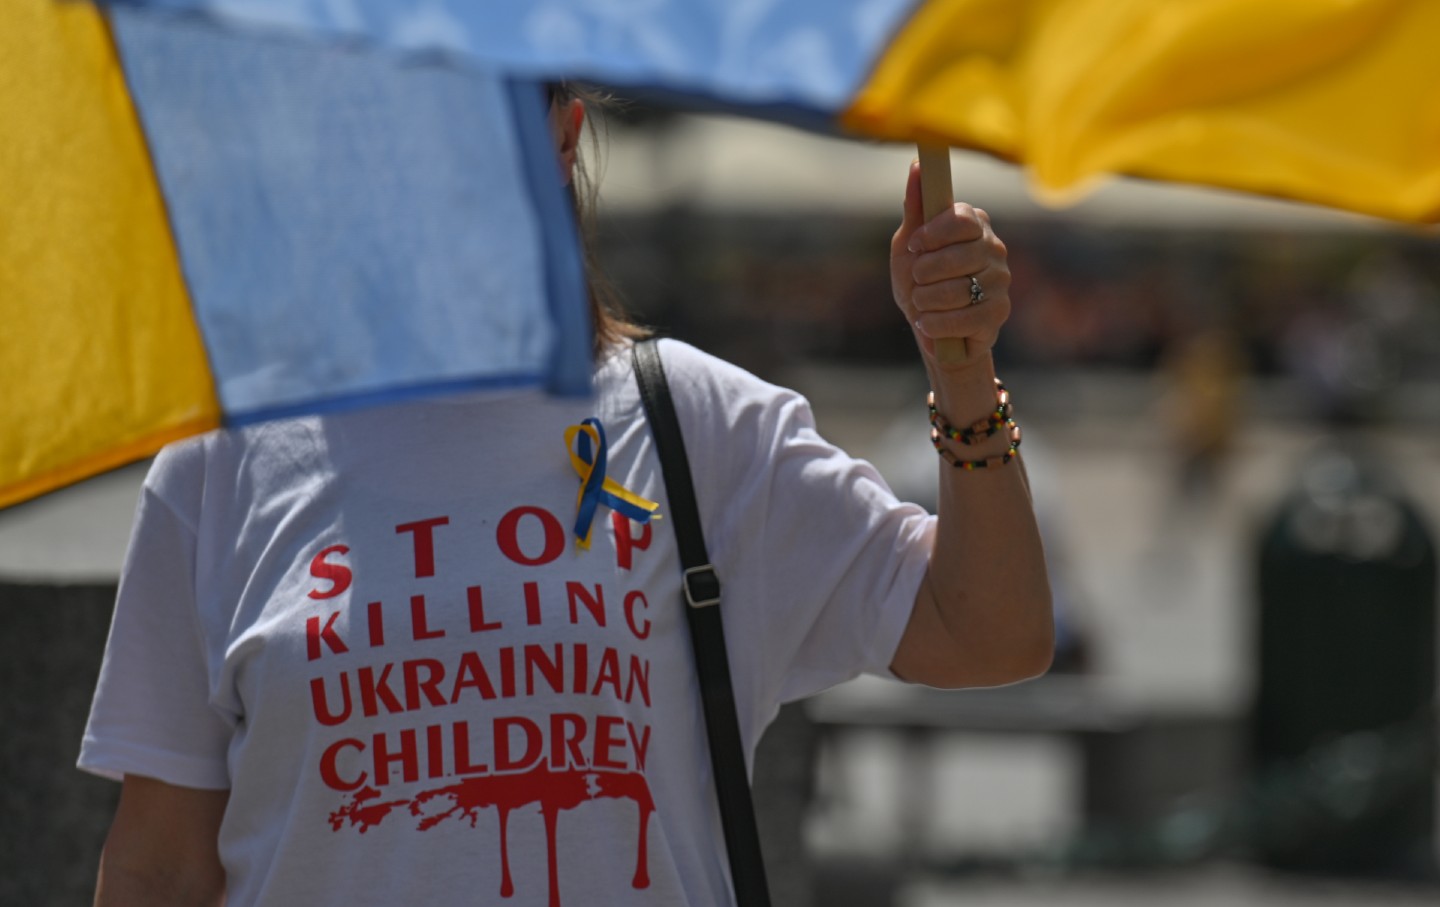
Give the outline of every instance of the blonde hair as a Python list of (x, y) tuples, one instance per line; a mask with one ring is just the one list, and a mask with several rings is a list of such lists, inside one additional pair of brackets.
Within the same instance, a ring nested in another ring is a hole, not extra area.
[(600, 358), (608, 347), (649, 336), (650, 330), (632, 321), (625, 311), (620, 293), (601, 267), (597, 252), (597, 214), (599, 202), (598, 185), (586, 157), (598, 161), (602, 146), (603, 112), (616, 106), (612, 95), (594, 87), (571, 82), (560, 82), (547, 85), (550, 103), (563, 105), (573, 99), (579, 99), (584, 107), (588, 149), (588, 154), (578, 154), (569, 188), (582, 243), (594, 340), (594, 353)]

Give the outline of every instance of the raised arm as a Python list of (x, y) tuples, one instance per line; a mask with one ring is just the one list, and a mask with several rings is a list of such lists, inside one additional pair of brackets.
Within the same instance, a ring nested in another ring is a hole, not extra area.
[(218, 857), (218, 835), (229, 792), (180, 787), (142, 776), (126, 775), (119, 805), (102, 853), (95, 900), (96, 907), (216, 907), (224, 902), (224, 872)]
[[(1053, 652), (1053, 619), (1042, 545), (1021, 460), (1000, 463), (1011, 446), (1011, 432), (1004, 426), (969, 445), (947, 438), (940, 440), (938, 526), (927, 572), (891, 667), (902, 679), (942, 687), (990, 686), (1014, 682), (1045, 672)], [(891, 243), (891, 275), (895, 300), (915, 332), (934, 395), (935, 409), (942, 424), (963, 429), (997, 411), (997, 394), (991, 349), (1010, 311), (1010, 278), (1005, 247), (995, 235), (985, 212), (960, 203), (924, 223), (917, 165), (912, 165), (901, 224)], [(961, 363), (941, 364), (934, 353), (937, 338), (964, 338), (970, 355)], [(984, 468), (967, 468), (951, 465), (953, 461), (989, 461)]]

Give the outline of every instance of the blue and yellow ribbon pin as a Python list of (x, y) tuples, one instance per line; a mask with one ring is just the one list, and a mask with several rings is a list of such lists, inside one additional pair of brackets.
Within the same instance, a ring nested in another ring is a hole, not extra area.
[(641, 523), (660, 518), (657, 512), (660, 504), (640, 497), (606, 476), (608, 449), (605, 433), (600, 421), (593, 417), (565, 429), (565, 440), (572, 466), (581, 479), (577, 500), (577, 517), (573, 528), (579, 548), (589, 549), (593, 521), (601, 503), (631, 519)]

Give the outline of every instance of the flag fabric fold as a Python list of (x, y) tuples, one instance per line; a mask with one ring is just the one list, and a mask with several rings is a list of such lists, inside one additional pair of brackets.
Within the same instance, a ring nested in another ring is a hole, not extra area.
[[(399, 66), (389, 58), (337, 47), (255, 39), (189, 21), (118, 8), (112, 13), (116, 42), (148, 136), (225, 413), (235, 422), (453, 387), (546, 384), (558, 330), (569, 329), (561, 362), (574, 365), (560, 391), (584, 394), (589, 385), (583, 305), (570, 306), (576, 318), (562, 329), (551, 316), (545, 254), (573, 253), (574, 239), (552, 150), (545, 173), (529, 173), (516, 121), (526, 118), (544, 139), (544, 96), (537, 90), (517, 103), (506, 79), (486, 72), (430, 66)], [(583, 276), (572, 266), (566, 290), (572, 300), (583, 301)]]
[(1150, 0), (943, 0), (924, 3), (890, 44), (842, 120), (851, 131), (893, 140), (937, 139), (1023, 163), (1040, 197), (1063, 201), (1113, 173), (1210, 186), (1310, 202), (1407, 222), (1440, 223), (1440, 53), (1440, 5), (1429, 0), (1197, 0), (1158, 4)]

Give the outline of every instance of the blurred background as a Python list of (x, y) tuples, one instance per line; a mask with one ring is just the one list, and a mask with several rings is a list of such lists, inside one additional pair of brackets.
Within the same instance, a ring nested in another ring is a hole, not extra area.
[[(1126, 180), (1106, 185), (1063, 211), (1037, 205), (1014, 167), (958, 152), (953, 159), (956, 196), (986, 209), (1010, 250), (1015, 310), (995, 355), (1025, 431), (1024, 455), (1047, 540), (1061, 636), (1050, 676), (1002, 690), (942, 694), (865, 679), (786, 710), (763, 744), (756, 782), (777, 904), (904, 905), (1148, 904), (1163, 896), (1174, 905), (1427, 904), (1436, 902), (1435, 529), (1440, 500), (1440, 234), (1296, 205)], [(639, 319), (810, 397), (825, 436), (876, 465), (900, 495), (930, 505), (935, 468), (923, 403), (926, 386), (908, 330), (890, 303), (886, 253), (899, 213), (909, 150), (815, 137), (755, 122), (675, 113), (632, 104), (612, 116), (601, 140), (598, 258)], [(0, 513), (0, 740), (0, 904), (87, 904), (98, 850), (117, 788), (73, 770), (143, 463)]]
[[(778, 902), (871, 905), (1153, 903), (1160, 895), (1183, 904), (1433, 903), (1436, 897), (1434, 706), (1435, 515), (1440, 512), (1440, 254), (1436, 234), (1308, 207), (1205, 190), (1117, 180), (1059, 211), (1036, 203), (1016, 167), (959, 152), (952, 157), (956, 197), (987, 209), (1010, 251), (1015, 309), (995, 356), (1025, 429), (1025, 456), (1046, 536), (1062, 636), (1051, 676), (1004, 690), (940, 694), (864, 679), (784, 713), (767, 740), (757, 779)], [(635, 106), (611, 119), (603, 175), (600, 260), (641, 319), (809, 396), (826, 437), (875, 463), (902, 497), (932, 505), (935, 467), (923, 403), (926, 386), (909, 331), (890, 303), (886, 257), (913, 148), (832, 141), (736, 118), (683, 116)]]

